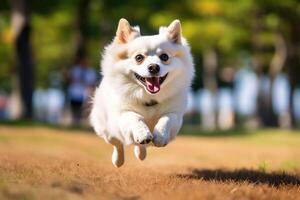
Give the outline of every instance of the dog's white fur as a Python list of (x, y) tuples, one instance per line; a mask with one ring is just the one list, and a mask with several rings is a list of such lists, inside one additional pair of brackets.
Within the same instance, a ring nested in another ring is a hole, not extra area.
[[(194, 67), (190, 49), (185, 39), (182, 37), (180, 21), (175, 19), (168, 27), (161, 27), (158, 35), (146, 36), (141, 36), (140, 31), (138, 27), (131, 27), (127, 20), (120, 19), (116, 35), (112, 43), (105, 48), (101, 63), (103, 79), (100, 85), (95, 92), (90, 119), (92, 125), (96, 133), (106, 141), (114, 146), (112, 158), (113, 164), (117, 167), (121, 166), (124, 162), (124, 154), (123, 145), (134, 144), (135, 146), (134, 152), (137, 158), (143, 160), (146, 156), (146, 148), (145, 141), (151, 140), (154, 146), (162, 147), (168, 144), (177, 134), (182, 124), (182, 120), (187, 103), (187, 96), (194, 74)], [(168, 73), (167, 77), (162, 84), (159, 92), (155, 94), (148, 92), (142, 84), (138, 81), (134, 75), (136, 73), (144, 77), (152, 76), (148, 72), (147, 68), (150, 63), (154, 63), (160, 66), (159, 76), (163, 76)], [(135, 56), (139, 53), (145, 55), (144, 63), (136, 63)], [(167, 53), (169, 57), (168, 62), (163, 62), (158, 58), (162, 52)], [(152, 101), (157, 102), (157, 104), (152, 106), (145, 106), (146, 103)]]

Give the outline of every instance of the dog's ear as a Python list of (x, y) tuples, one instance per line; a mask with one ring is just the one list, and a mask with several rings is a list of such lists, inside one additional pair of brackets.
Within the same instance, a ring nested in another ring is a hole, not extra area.
[(180, 21), (177, 19), (173, 21), (167, 28), (167, 30), (168, 38), (175, 43), (181, 44), (182, 31)]
[(130, 26), (129, 22), (126, 19), (122, 18), (119, 21), (119, 22), (116, 34), (115, 41), (118, 43), (122, 44), (126, 43), (131, 40), (139, 36), (140, 36), (140, 34), (139, 27), (134, 27)]

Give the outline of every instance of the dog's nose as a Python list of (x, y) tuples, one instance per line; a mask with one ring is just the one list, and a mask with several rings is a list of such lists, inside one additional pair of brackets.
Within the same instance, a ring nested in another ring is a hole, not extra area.
[(150, 74), (154, 75), (159, 73), (160, 69), (160, 68), (158, 64), (151, 64), (148, 66), (148, 70)]

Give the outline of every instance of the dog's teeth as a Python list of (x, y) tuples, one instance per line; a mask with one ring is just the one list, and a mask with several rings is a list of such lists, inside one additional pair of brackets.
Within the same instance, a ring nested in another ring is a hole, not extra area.
[(139, 79), (141, 77), (139, 75), (135, 73), (136, 78)]
[(144, 82), (145, 82), (145, 78), (136, 73), (134, 73), (135, 76), (139, 81)]

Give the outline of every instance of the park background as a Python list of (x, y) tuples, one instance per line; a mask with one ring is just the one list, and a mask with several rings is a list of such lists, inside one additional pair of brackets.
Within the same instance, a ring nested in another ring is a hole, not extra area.
[[(143, 34), (156, 34), (160, 26), (167, 25), (173, 20), (177, 18), (181, 20), (184, 35), (188, 40), (191, 46), (196, 68), (196, 76), (192, 89), (186, 122), (207, 129), (229, 129), (239, 127), (255, 128), (266, 127), (298, 128), (300, 120), (300, 36), (299, 20), (300, 16), (300, 6), (298, 1), (292, 0), (283, 1), (275, 0), (258, 1), (252, 0), (226, 1), (197, 1), (193, 0), (183, 1), (130, 1), (125, 4), (120, 1), (98, 1), (94, 0), (60, 1), (56, 0), (50, 1), (1, 1), (0, 9), (0, 120), (31, 119), (61, 124), (68, 124), (68, 86), (67, 75), (77, 60), (83, 57), (87, 58), (90, 66), (97, 70), (97, 81), (101, 80), (99, 63), (103, 47), (111, 41), (115, 34), (117, 23), (121, 17), (127, 18), (131, 24), (140, 26)], [(89, 114), (87, 110), (84, 119)]]
[[(300, 2), (296, 0), (185, 0), (164, 1), (158, 0), (133, 0), (129, 1), (109, 0), (0, 0), (0, 199), (221, 199), (299, 199), (300, 175), (300, 66)], [(103, 49), (114, 37), (118, 21), (124, 16), (132, 25), (139, 25), (143, 35), (156, 34), (161, 25), (165, 26), (175, 19), (180, 19), (184, 35), (189, 42), (195, 62), (196, 76), (189, 97), (189, 102), (183, 128), (176, 140), (164, 148), (148, 148), (148, 158), (143, 162), (133, 159), (132, 148), (126, 146), (126, 163), (121, 169), (115, 169), (111, 163), (111, 147), (96, 136), (88, 125), (89, 101), (85, 102), (81, 123), (72, 124), (68, 92), (70, 85), (69, 76), (72, 69), (82, 57), (97, 74), (96, 83), (101, 82), (100, 67), (100, 60)]]

